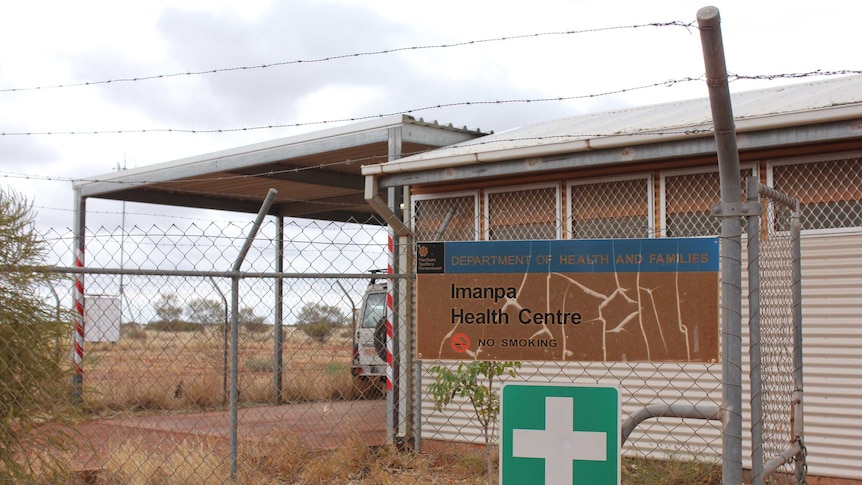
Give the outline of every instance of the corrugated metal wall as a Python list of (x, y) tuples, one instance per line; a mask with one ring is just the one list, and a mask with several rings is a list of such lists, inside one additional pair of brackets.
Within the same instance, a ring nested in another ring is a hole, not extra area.
[(803, 353), (805, 397), (804, 422), (810, 475), (862, 479), (862, 235), (840, 235), (802, 236), (803, 303)]

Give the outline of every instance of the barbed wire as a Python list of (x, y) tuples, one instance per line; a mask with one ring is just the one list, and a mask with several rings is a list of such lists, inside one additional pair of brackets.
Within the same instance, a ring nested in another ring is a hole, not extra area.
[[(477, 101), (432, 105), (403, 112), (401, 114), (442, 107), (494, 104), (563, 101), (573, 99), (586, 99), (661, 86), (672, 86), (679, 83), (702, 80), (703, 76), (676, 79), (612, 91), (575, 96), (511, 100)], [(711, 128), (706, 129), (674, 130), (654, 130), (639, 132), (626, 132), (560, 135), (498, 139), (488, 142), (473, 140), (471, 146), (479, 146), (489, 143), (524, 141), (546, 141), (550, 139), (560, 140), (582, 138), (604, 138), (643, 135), (651, 136), (660, 135), (698, 135), (712, 132)], [(357, 163), (385, 161), (389, 155), (376, 155), (357, 159), (349, 159), (303, 167), (295, 167), (249, 175), (245, 174), (162, 182), (176, 184), (212, 181), (238, 180), (264, 176), (271, 176)], [(68, 177), (0, 171), (0, 178), (13, 179), (70, 182), (107, 182), (122, 185), (148, 185), (155, 181), (125, 181), (112, 179)], [(807, 72), (749, 75), (729, 73), (729, 81), (744, 80), (760, 80), (793, 79), (817, 76), (829, 76), (862, 74), (860, 70), (816, 70)], [(198, 133), (219, 133), (276, 127), (276, 124), (264, 127), (210, 130), (178, 130), (166, 129), (160, 131)], [(388, 116), (395, 113), (335, 120), (311, 122), (307, 124), (319, 124), (352, 121)], [(154, 215), (193, 220), (209, 220), (162, 214), (143, 214), (139, 215)], [(415, 155), (437, 149), (432, 149), (402, 154), (405, 157)], [(341, 203), (317, 201), (321, 204), (332, 205), (353, 205)], [(119, 130), (104, 132), (89, 132), (93, 134), (104, 133), (125, 133)], [(72, 210), (58, 208), (38, 207), (49, 210)], [(142, 133), (155, 132), (160, 130), (137, 130)], [(279, 125), (282, 126), (303, 126), (303, 124)], [(0, 133), (7, 136), (25, 134)], [(86, 132), (67, 132), (71, 134), (83, 134)], [(50, 131), (41, 134), (52, 134)]]
[[(589, 138), (608, 138), (630, 136), (674, 136), (683, 135), (687, 136), (700, 135), (713, 132), (710, 127), (703, 129), (669, 130), (654, 130), (635, 132), (594, 133), (590, 134), (584, 133), (567, 135), (563, 134), (547, 136), (521, 137), (514, 137), (489, 141), (474, 140), (469, 147), (509, 142), (545, 141), (552, 140), (562, 141)], [(224, 175), (213, 177), (197, 177), (192, 179), (180, 180), (157, 181), (161, 184), (180, 184), (237, 180), (241, 180), (259, 177), (286, 175), (311, 170), (316, 170), (367, 162), (380, 162), (388, 160), (388, 155), (384, 154), (342, 160), (300, 167), (293, 167), (280, 170), (272, 170), (251, 174)], [(77, 183), (81, 182), (102, 183), (110, 183), (120, 185), (146, 185), (156, 183), (156, 180), (142, 180), (132, 181), (93, 177), (70, 177), (0, 171), (0, 178)], [(430, 148), (426, 150), (402, 153), (402, 158), (417, 155), (441, 148)]]
[(791, 79), (795, 79), (819, 76), (832, 76), (847, 75), (862, 74), (862, 70), (818, 70), (794, 73), (767, 74), (753, 75), (748, 75), (728, 73), (729, 81), (748, 80), (762, 80)]
[[(201, 129), (185, 128), (147, 128), (125, 129), (46, 131), (0, 131), (1, 137), (36, 136), (79, 136), (135, 134), (220, 134), (294, 128), (323, 125), (357, 122), (399, 115), (410, 115), (436, 109), (475, 106), (560, 102), (591, 99), (627, 93), (659, 87), (671, 87), (680, 84), (705, 80), (703, 75), (660, 81), (636, 86), (580, 95), (559, 96), (535, 98), (521, 98), (490, 100), (473, 100), (433, 104), (391, 112), (315, 121), (280, 123), (251, 126)], [(797, 79), (809, 77), (826, 77), (857, 74), (862, 74), (862, 70), (817, 70), (804, 72), (748, 75), (728, 73), (728, 81), (755, 80), (771, 81), (778, 79)]]
[(255, 65), (236, 66), (204, 70), (188, 71), (129, 77), (75, 83), (53, 84), (20, 88), (0, 88), (0, 93), (6, 93), (58, 89), (137, 82), (182, 77), (198, 76), (240, 71), (251, 71), (291, 65), (310, 64), (365, 57), (392, 54), (402, 52), (453, 48), (500, 42), (555, 36), (563, 36), (610, 31), (636, 29), (651, 27), (657, 28), (664, 27), (682, 27), (689, 31), (693, 28), (697, 28), (695, 22), (669, 21), (671, 22), (652, 22), (648, 23), (577, 30), (544, 32), (471, 40), (449, 43), (407, 46), (370, 51), (341, 54), (317, 58), (280, 61)]
[(398, 115), (409, 115), (435, 109), (443, 109), (457, 107), (491, 105), (521, 104), (555, 102), (591, 99), (659, 87), (671, 87), (678, 84), (704, 80), (702, 76), (667, 80), (638, 86), (581, 95), (563, 96), (536, 98), (526, 98), (487, 100), (477, 100), (434, 104), (392, 112), (317, 121), (272, 124), (246, 127), (241, 127), (205, 129), (163, 128), (141, 129), (50, 131), (0, 132), (0, 136), (49, 136), (72, 135), (103, 135), (169, 133), (184, 134), (218, 134), (292, 128), (320, 125), (354, 122), (383, 118)]

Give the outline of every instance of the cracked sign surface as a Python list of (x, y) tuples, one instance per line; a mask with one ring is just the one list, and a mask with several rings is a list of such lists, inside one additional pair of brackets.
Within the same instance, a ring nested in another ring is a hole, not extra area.
[(417, 349), (419, 359), (481, 360), (707, 362), (718, 362), (718, 322), (719, 244), (717, 238), (659, 238), (655, 239), (431, 242), (417, 244)]

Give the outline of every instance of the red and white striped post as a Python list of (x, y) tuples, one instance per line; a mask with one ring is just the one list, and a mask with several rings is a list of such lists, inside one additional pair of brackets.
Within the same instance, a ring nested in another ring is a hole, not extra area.
[[(390, 279), (387, 294), (386, 334), (386, 375), (386, 387), (387, 391), (391, 392), (393, 388), (394, 369), (393, 356), (393, 326), (394, 304), (393, 295), (395, 283), (393, 279)], [(388, 236), (388, 252), (389, 259), (387, 267), (387, 274), (393, 275), (394, 245), (394, 241), (391, 232)]]
[[(84, 273), (76, 273), (73, 291), (74, 307), (72, 354), (71, 358), (73, 367), (72, 384), (72, 401), (78, 404), (83, 403), (83, 366), (85, 335), (85, 306)], [(85, 199), (81, 198), (76, 190), (76, 201), (74, 230), (74, 267), (83, 269), (85, 252)]]
[[(83, 273), (78, 273), (75, 278), (73, 294), (75, 313), (74, 319), (73, 352), (72, 359), (75, 378), (75, 383), (79, 385), (82, 381), (83, 372), (84, 330), (84, 309), (85, 301)], [(75, 252), (75, 267), (80, 268), (84, 268), (83, 259), (83, 249), (79, 247)]]
[[(72, 359), (73, 369), (71, 394), (72, 402), (78, 404), (83, 404), (83, 364), (85, 333), (84, 322), (85, 303), (84, 284), (84, 273), (78, 273), (75, 278), (73, 291), (74, 307), (72, 354)], [(83, 247), (78, 247), (75, 251), (75, 267), (83, 268)]]

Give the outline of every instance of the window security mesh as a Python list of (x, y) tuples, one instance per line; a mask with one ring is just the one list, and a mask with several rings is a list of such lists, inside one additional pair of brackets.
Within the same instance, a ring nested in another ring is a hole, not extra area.
[(572, 184), (570, 192), (570, 210), (571, 226), (570, 239), (637, 238), (651, 237), (652, 227), (649, 208), (651, 204), (649, 177), (636, 179), (620, 180), (581, 184)]
[(503, 192), (491, 192), (487, 193), (488, 240), (496, 240), (557, 239), (560, 232), (561, 222), (558, 217), (557, 203), (558, 195), (556, 186), (507, 191)]
[[(720, 181), (719, 172), (686, 173), (664, 176), (664, 236), (669, 237), (681, 237), (712, 236), (720, 234), (721, 220), (711, 212), (712, 207), (720, 202)], [(754, 174), (752, 169), (742, 169), (741, 174), (740, 201), (745, 201), (745, 178)]]
[(841, 159), (813, 162), (776, 165), (772, 167), (772, 186), (783, 193), (792, 194), (800, 200), (802, 230), (835, 229), (862, 227), (862, 157), (851, 157)]
[(429, 198), (414, 198), (413, 224), (415, 235), (417, 241), (431, 241), (435, 240), (458, 241), (475, 240), (477, 235), (476, 195), (465, 195), (449, 197)]

